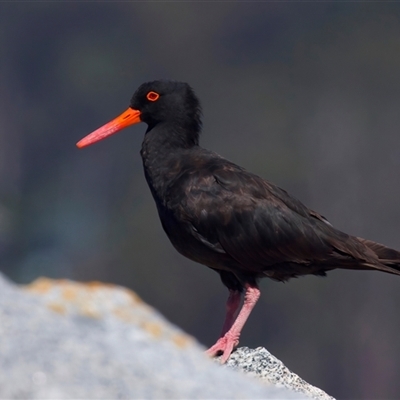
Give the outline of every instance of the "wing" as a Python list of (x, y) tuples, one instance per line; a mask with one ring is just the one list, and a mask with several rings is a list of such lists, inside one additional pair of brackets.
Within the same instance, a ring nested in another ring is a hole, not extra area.
[[(185, 181), (185, 193), (180, 199), (179, 212), (191, 224), (194, 236), (205, 245), (217, 252), (225, 252), (237, 261), (249, 272), (258, 272), (267, 270), (280, 264), (288, 264), (314, 265), (347, 261), (352, 262), (357, 258), (366, 258), (364, 246), (354, 238), (333, 228), (325, 218), (304, 206), (301, 202), (273, 184), (223, 159), (213, 159), (208, 168), (204, 166), (180, 178)], [(182, 180), (178, 186), (182, 187)]]

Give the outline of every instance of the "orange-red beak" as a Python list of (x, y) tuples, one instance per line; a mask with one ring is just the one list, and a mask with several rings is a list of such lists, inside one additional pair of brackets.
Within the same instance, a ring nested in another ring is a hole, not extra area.
[(103, 139), (131, 125), (141, 122), (140, 115), (140, 111), (130, 108), (114, 119), (91, 133), (79, 141), (76, 145), (79, 148), (85, 147)]

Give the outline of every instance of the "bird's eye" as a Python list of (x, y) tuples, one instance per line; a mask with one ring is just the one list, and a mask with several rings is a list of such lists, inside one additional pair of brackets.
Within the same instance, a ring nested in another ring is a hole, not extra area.
[(147, 93), (146, 98), (150, 101), (155, 101), (159, 99), (160, 95), (157, 93), (153, 91), (151, 91)]

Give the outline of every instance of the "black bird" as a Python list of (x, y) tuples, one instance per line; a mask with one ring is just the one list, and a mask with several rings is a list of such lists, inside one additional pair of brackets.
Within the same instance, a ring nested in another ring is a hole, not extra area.
[[(266, 277), (279, 281), (285, 281), (293, 277), (310, 274), (324, 276), (327, 271), (335, 269), (374, 270), (400, 275), (400, 252), (371, 241), (346, 234), (334, 228), (323, 216), (309, 209), (282, 189), (216, 154), (199, 146), (199, 136), (201, 129), (201, 107), (193, 89), (186, 83), (160, 80), (142, 84), (132, 97), (129, 108), (118, 117), (79, 141), (76, 145), (81, 148), (104, 138), (132, 124), (144, 122), (148, 125), (142, 145), (141, 153), (146, 179), (156, 203), (162, 225), (174, 247), (183, 255), (216, 271), (229, 291), (226, 316), (220, 338), (207, 352), (211, 355), (222, 353), (222, 363), (228, 359), (234, 347), (238, 345), (240, 333), (260, 295), (257, 283), (260, 278)], [(244, 295), (243, 305), (238, 314), (243, 291)]]

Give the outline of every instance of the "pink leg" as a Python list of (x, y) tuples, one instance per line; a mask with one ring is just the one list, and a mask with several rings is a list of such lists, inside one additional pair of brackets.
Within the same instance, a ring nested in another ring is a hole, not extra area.
[(237, 311), (239, 307), (241, 299), (241, 292), (232, 290), (230, 290), (229, 295), (226, 306), (226, 315), (222, 330), (220, 337), (223, 337), (229, 330), (232, 326), (234, 322), (236, 317)]
[[(210, 356), (214, 356), (221, 352), (222, 352), (221, 363), (225, 363), (233, 350), (238, 344), (241, 331), (260, 296), (260, 291), (257, 286), (252, 286), (248, 284), (245, 285), (246, 291), (243, 305), (235, 321), (223, 336), (219, 338), (215, 345), (208, 349), (206, 353)], [(228, 312), (224, 325), (224, 330), (228, 325), (229, 319), (234, 317)], [(229, 306), (229, 298), (228, 300), (228, 308)], [(232, 292), (230, 296), (232, 296)]]

